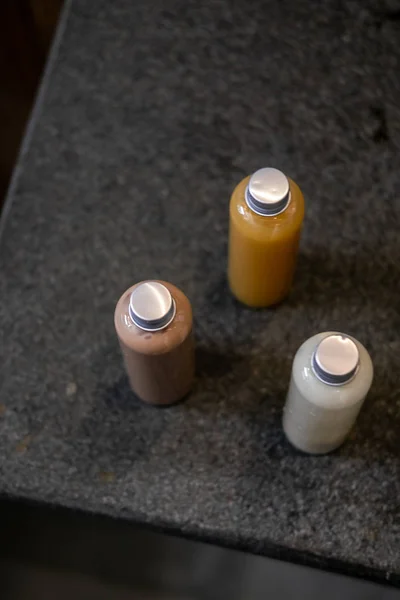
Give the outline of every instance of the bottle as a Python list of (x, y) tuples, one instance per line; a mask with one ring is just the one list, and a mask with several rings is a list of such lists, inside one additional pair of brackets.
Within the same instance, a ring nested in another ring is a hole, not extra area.
[(114, 322), (131, 387), (135, 394), (144, 402), (155, 405), (170, 405), (182, 400), (191, 389), (194, 377), (194, 348), (192, 330), (192, 310), (189, 300), (177, 287), (164, 281), (143, 281), (129, 288), (121, 297), (116, 306)]
[(228, 279), (231, 290), (238, 300), (251, 307), (266, 307), (280, 302), (289, 292), (293, 278), (302, 224), (304, 216), (304, 197), (296, 183), (275, 168), (263, 168), (241, 181), (232, 193), (230, 204), (230, 221), (228, 271)]
[(321, 454), (329, 452), (339, 447), (350, 432), (372, 383), (373, 369), (371, 358), (362, 344), (355, 339), (345, 334), (333, 332), (324, 332), (316, 335), (304, 342), (297, 352), (294, 359), (290, 384), (283, 415), (283, 429), (290, 442), (301, 451), (314, 454)]

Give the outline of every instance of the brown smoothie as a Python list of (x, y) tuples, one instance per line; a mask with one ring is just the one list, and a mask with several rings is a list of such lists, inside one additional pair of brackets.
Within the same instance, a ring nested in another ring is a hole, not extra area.
[[(149, 281), (139, 283), (129, 288), (121, 297), (117, 304), (115, 312), (115, 325), (131, 387), (137, 396), (144, 402), (155, 405), (169, 405), (178, 402), (190, 391), (194, 377), (194, 348), (192, 330), (193, 321), (191, 305), (186, 296), (176, 286), (164, 281)], [(163, 319), (169, 320), (165, 326)], [(165, 305), (172, 300), (172, 304)]]

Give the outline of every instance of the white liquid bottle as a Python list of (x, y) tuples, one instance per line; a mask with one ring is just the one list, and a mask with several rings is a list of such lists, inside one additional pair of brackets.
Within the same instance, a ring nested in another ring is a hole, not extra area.
[(362, 344), (350, 336), (335, 332), (324, 332), (309, 338), (299, 349), (294, 358), (290, 385), (284, 409), (283, 428), (288, 439), (295, 447), (304, 452), (314, 454), (321, 454), (329, 452), (339, 447), (350, 432), (372, 383), (373, 369), (371, 358)]

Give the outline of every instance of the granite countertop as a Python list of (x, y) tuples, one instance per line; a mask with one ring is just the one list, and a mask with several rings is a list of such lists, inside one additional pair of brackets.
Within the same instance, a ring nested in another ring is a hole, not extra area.
[[(377, 0), (328, 1), (311, 9), (309, 2), (169, 0), (72, 1), (67, 3), (7, 200), (0, 243), (0, 490), (2, 494), (127, 518), (184, 534), (287, 559), (400, 582), (400, 393), (400, 243), (400, 148), (399, 20)], [(299, 183), (306, 197), (307, 211), (295, 284), (288, 300), (274, 310), (253, 311), (240, 306), (229, 294), (225, 280), (228, 203), (233, 186), (245, 175), (264, 165), (278, 166)], [(144, 278), (164, 278), (176, 284), (191, 298), (195, 314), (198, 357), (196, 387), (186, 403), (164, 411), (140, 405), (129, 392), (113, 326), (114, 303), (129, 285)], [(295, 350), (311, 334), (332, 329), (347, 331), (364, 343), (372, 355), (376, 373), (373, 387), (350, 440), (337, 452), (323, 457), (303, 456), (288, 445), (281, 430), (281, 413)]]

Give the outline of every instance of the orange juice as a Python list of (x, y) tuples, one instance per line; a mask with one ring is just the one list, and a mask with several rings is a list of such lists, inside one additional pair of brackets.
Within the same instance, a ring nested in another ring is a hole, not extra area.
[(293, 278), (304, 212), (304, 197), (298, 185), (276, 169), (265, 168), (258, 171), (240, 182), (233, 192), (230, 203), (230, 217), (228, 277), (231, 290), (238, 300), (251, 307), (267, 307), (280, 302), (289, 292)]

